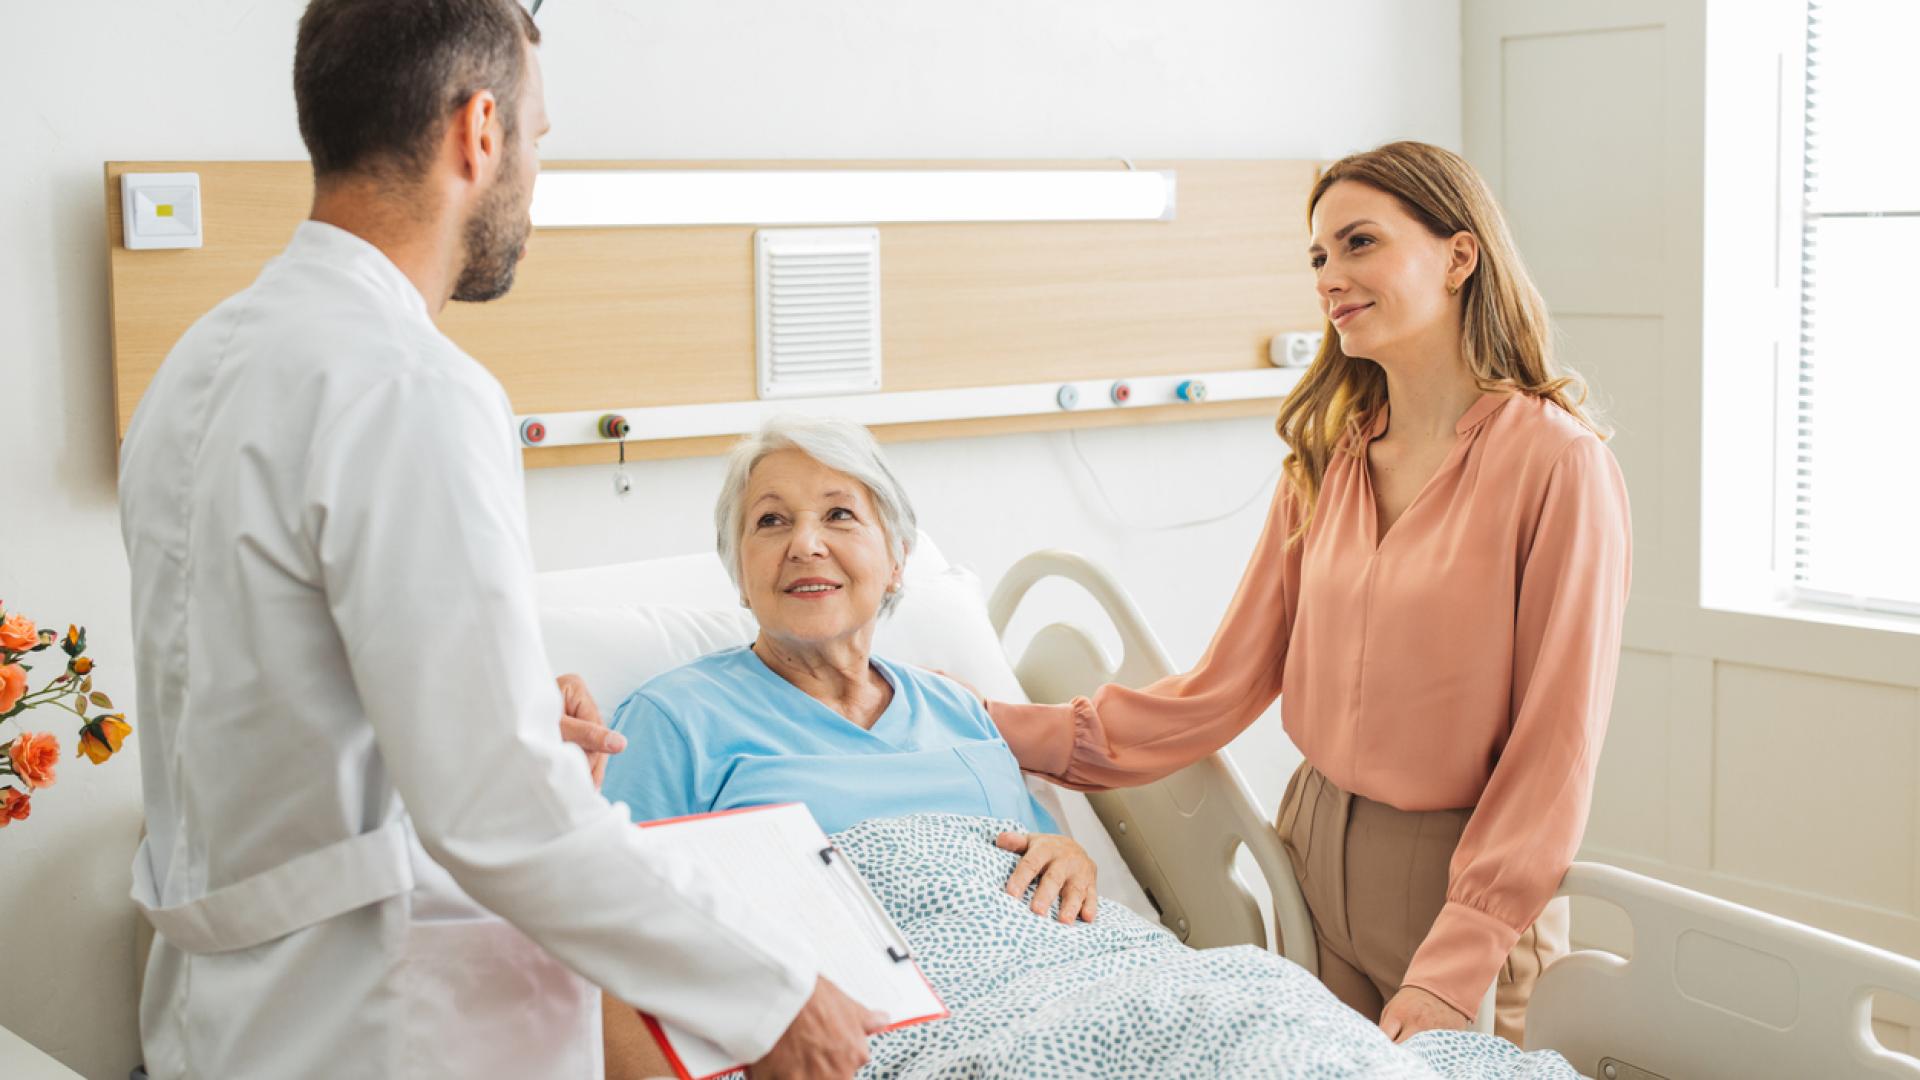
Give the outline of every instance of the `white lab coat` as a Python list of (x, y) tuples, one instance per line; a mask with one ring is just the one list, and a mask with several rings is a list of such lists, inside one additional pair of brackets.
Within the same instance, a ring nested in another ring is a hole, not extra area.
[(149, 834), (134, 860), (134, 897), (160, 930), (146, 975), (140, 1028), (153, 1077), (597, 1077), (602, 1074), (597, 992), (578, 973), (628, 1001), (705, 1034), (746, 1061), (766, 1052), (812, 990), (816, 966), (804, 943), (768, 941), (680, 862), (663, 856), (592, 788), (580, 751), (558, 740), (560, 701), (538, 635), (519, 458), (510, 409), (499, 383), (436, 330), (419, 292), (379, 250), (346, 231), (309, 221), (252, 285), (197, 322), (166, 360), (140, 403), (122, 450), (120, 499), (132, 580), (141, 757)]

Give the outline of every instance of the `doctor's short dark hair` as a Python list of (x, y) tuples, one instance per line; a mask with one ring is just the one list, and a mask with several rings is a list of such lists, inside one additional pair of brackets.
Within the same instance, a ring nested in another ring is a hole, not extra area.
[(528, 13), (514, 0), (311, 0), (299, 23), (293, 74), (299, 129), (311, 157), (316, 180), (362, 171), (404, 180), (424, 174), (454, 111), (481, 90), (492, 90), (508, 137), (516, 130), (519, 97), (526, 70), (525, 43), (539, 44), (540, 34)]

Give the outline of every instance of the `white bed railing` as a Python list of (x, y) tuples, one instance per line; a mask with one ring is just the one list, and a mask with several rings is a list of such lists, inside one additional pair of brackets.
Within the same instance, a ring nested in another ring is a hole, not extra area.
[(1545, 971), (1528, 1006), (1527, 1047), (1558, 1049), (1583, 1074), (1606, 1080), (1718, 1077), (1818, 1080), (1843, 1077), (1920, 1078), (1920, 1061), (1884, 1049), (1871, 1034), (1872, 997), (1877, 990), (1920, 1000), (1920, 961), (1616, 867), (1576, 862), (1563, 880), (1561, 894), (1596, 898), (1620, 907), (1632, 926), (1631, 958), (1595, 950), (1576, 950)]
[[(1245, 943), (1269, 945), (1258, 901), (1233, 870), (1237, 848), (1244, 843), (1266, 881), (1276, 905), (1279, 951), (1311, 971), (1318, 971), (1317, 950), (1303, 899), (1285, 851), (1230, 758), (1223, 751), (1158, 782), (1144, 787), (1089, 794), (1089, 800), (1133, 873), (1158, 908), (1164, 924), (1194, 948)], [(1126, 592), (1095, 564), (1073, 553), (1043, 550), (1020, 560), (1001, 580), (988, 605), (995, 632), (1004, 633), (1020, 603), (1034, 585), (1051, 576), (1075, 582), (1099, 603), (1119, 634), (1122, 650), (1119, 662), (1111, 667), (1103, 652), (1082, 629), (1063, 623), (1048, 624), (1035, 635), (1014, 668), (1029, 697), (1038, 702), (1063, 702), (1106, 682), (1142, 686), (1174, 671), (1171, 661)]]

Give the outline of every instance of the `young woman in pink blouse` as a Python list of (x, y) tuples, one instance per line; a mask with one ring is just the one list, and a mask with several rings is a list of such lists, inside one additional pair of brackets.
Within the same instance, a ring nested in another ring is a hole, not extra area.
[(1567, 949), (1565, 901), (1548, 905), (1581, 839), (1613, 692), (1631, 567), (1627, 492), (1599, 425), (1583, 411), (1584, 384), (1555, 365), (1547, 316), (1487, 186), (1462, 158), (1438, 147), (1403, 141), (1343, 159), (1323, 174), (1310, 195), (1311, 257), (1328, 332), (1320, 355), (1281, 409), (1278, 429), (1291, 451), (1266, 527), (1221, 626), (1195, 669), (1137, 690), (1111, 684), (1063, 706), (990, 705), (992, 716), (1024, 767), (1081, 790), (1136, 785), (1167, 775), (1226, 745), (1280, 696), (1285, 730), (1306, 759), (1289, 784), (1277, 824), (1301, 882), (1318, 936), (1322, 980), (1398, 1040), (1425, 1029), (1466, 1026), (1497, 978), (1497, 1031), (1519, 1041), (1526, 1003), (1540, 969)]

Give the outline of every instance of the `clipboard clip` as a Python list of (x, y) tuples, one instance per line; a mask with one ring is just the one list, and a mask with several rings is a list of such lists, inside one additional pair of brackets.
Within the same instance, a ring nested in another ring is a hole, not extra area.
[[(890, 945), (886, 949), (887, 955), (893, 963), (900, 963), (910, 961), (912, 957), (910, 952)], [(833, 863), (833, 857), (839, 853), (836, 846), (831, 844), (819, 849), (816, 853), (823, 864), (831, 867)]]

